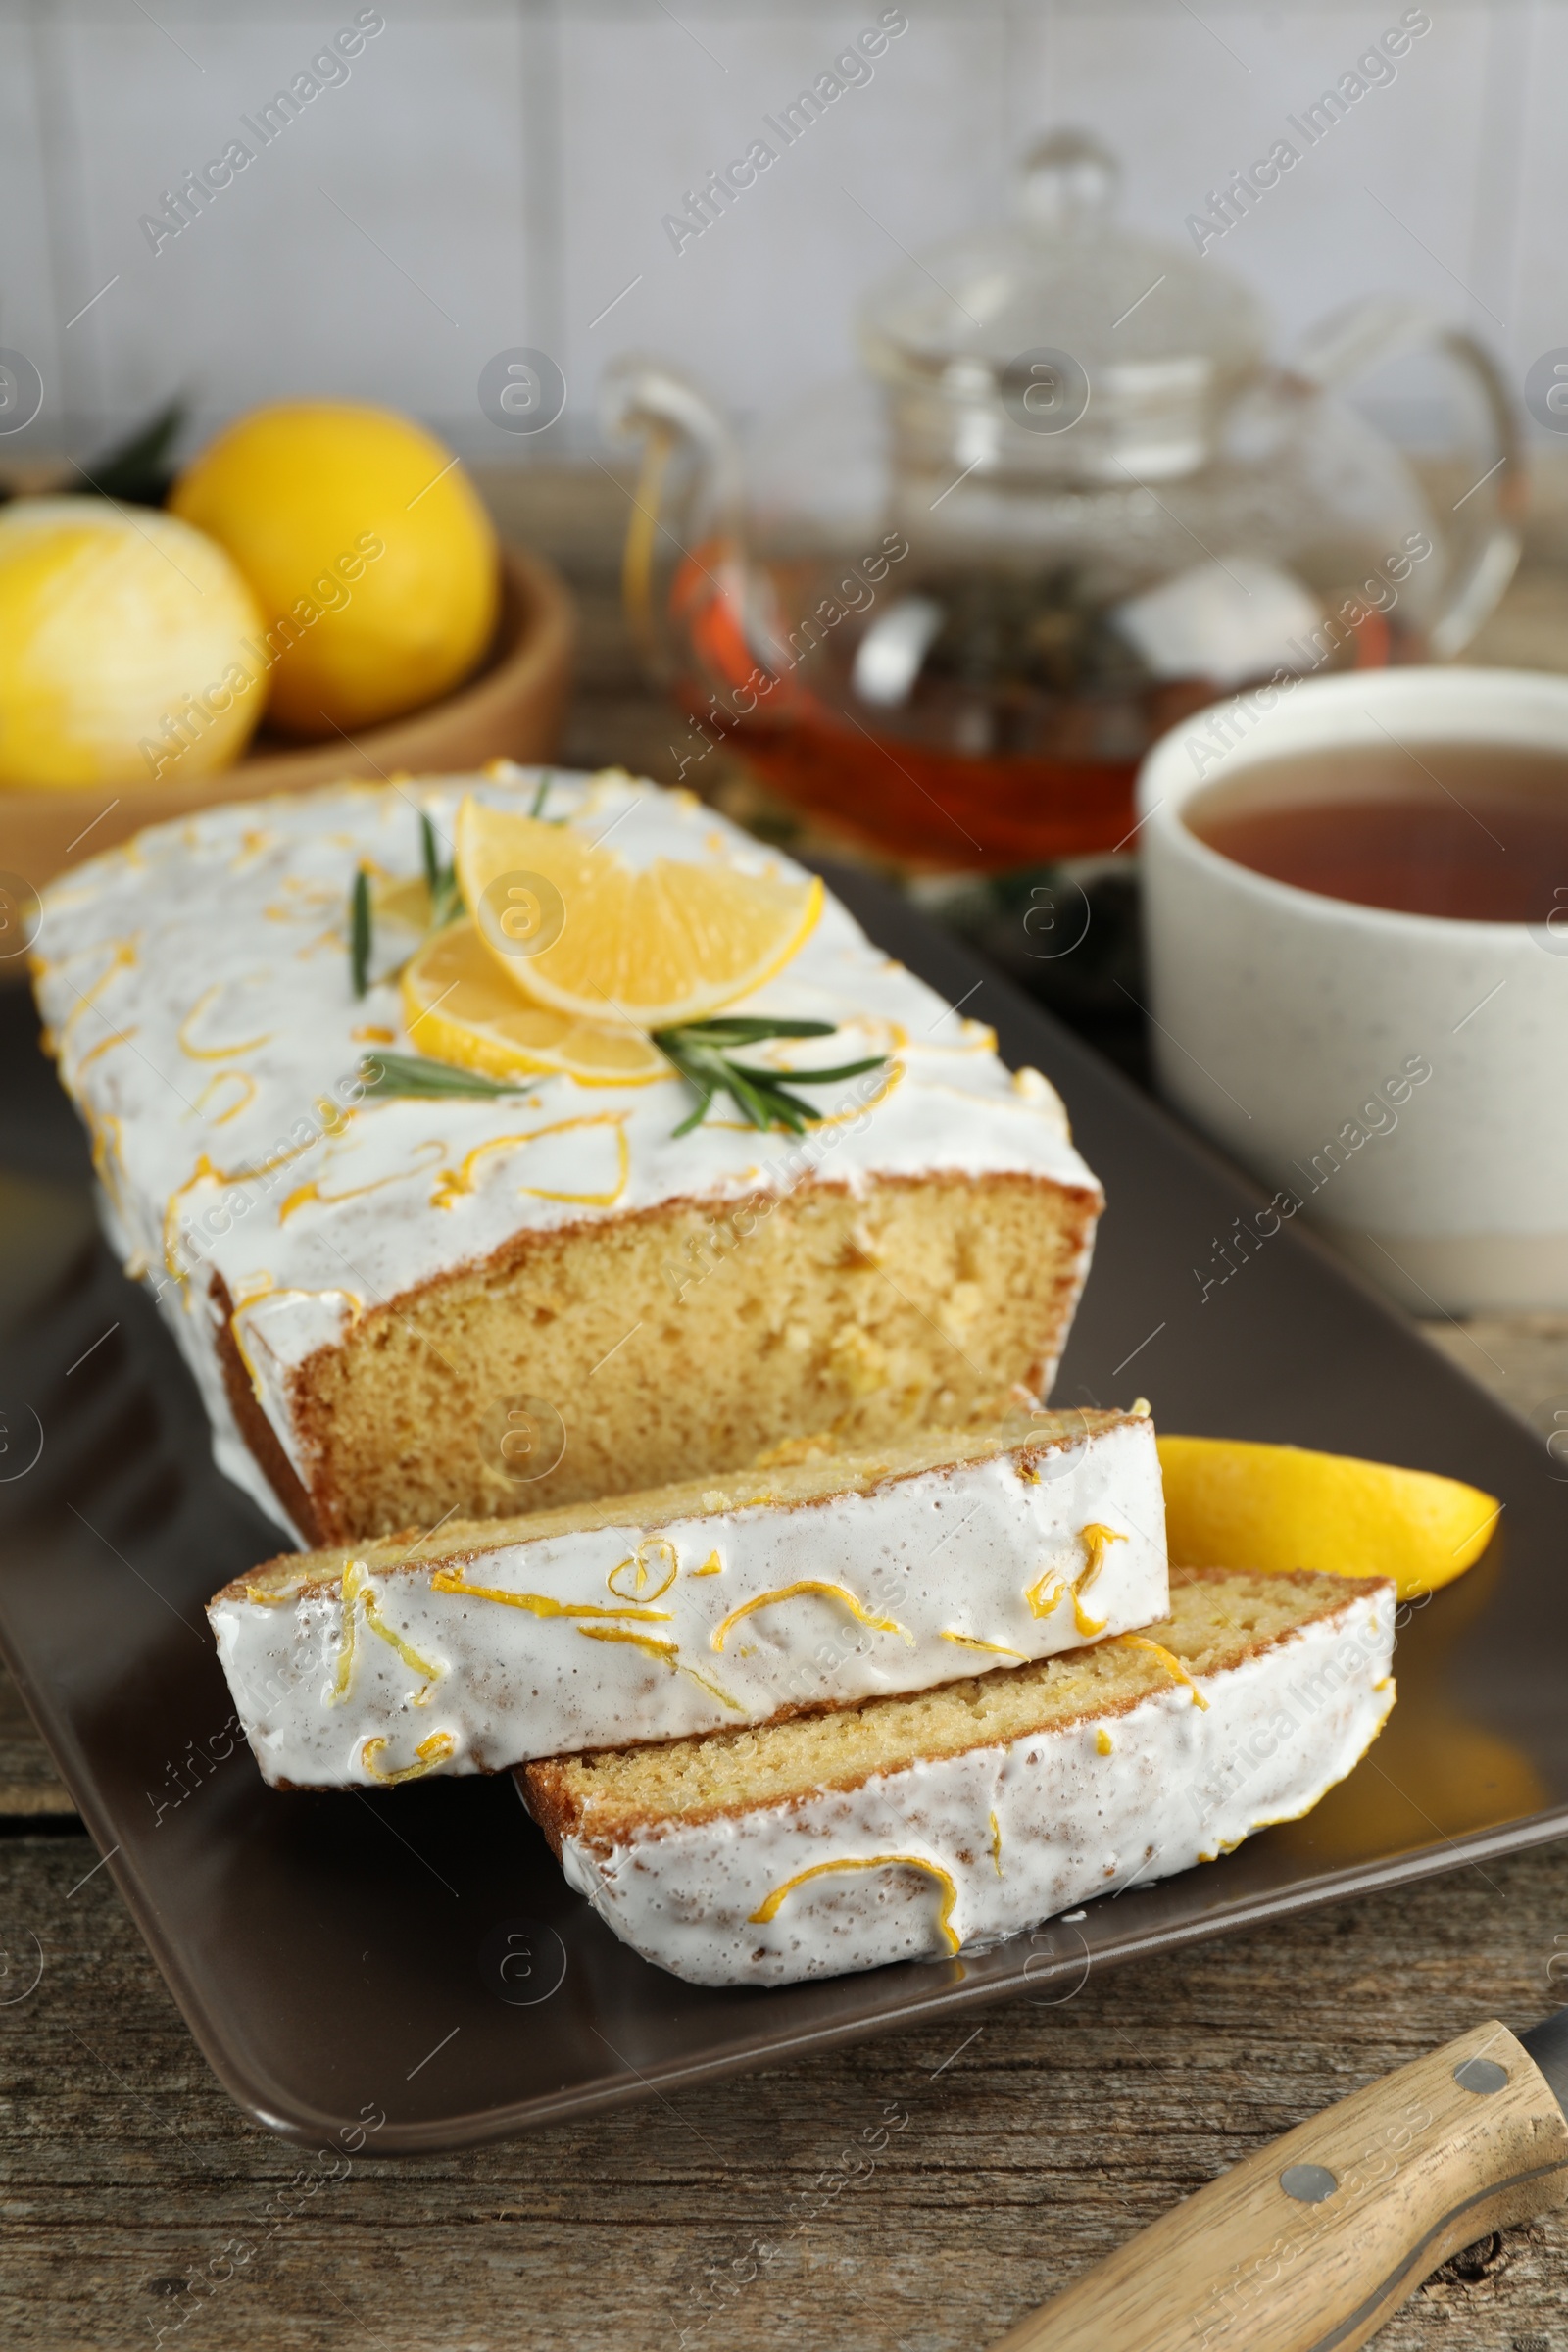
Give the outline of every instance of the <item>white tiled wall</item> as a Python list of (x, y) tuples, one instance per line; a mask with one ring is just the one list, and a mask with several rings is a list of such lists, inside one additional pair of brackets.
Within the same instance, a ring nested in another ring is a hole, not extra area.
[[(300, 391), (382, 399), (421, 414), (467, 451), (499, 458), (533, 449), (486, 421), (475, 397), (479, 368), (503, 345), (540, 345), (564, 368), (569, 406), (538, 452), (593, 443), (595, 384), (606, 358), (631, 346), (679, 359), (740, 412), (761, 413), (853, 364), (853, 317), (859, 293), (913, 250), (1004, 205), (1011, 158), (1041, 125), (1077, 121), (1106, 136), (1125, 158), (1127, 210), (1144, 229), (1176, 240), (1225, 172), (1251, 160), (1402, 11), (1406, 0), (906, 0), (909, 28), (721, 221), (677, 255), (660, 223), (710, 168), (729, 160), (879, 12), (883, 0), (757, 7), (726, 0), (379, 0), (386, 27), (190, 227), (154, 254), (137, 223), (183, 170), (212, 156), (357, 13), (356, 1), (0, 0), (0, 342), (31, 357), (47, 385), (39, 420), (0, 452), (89, 445), (181, 388), (205, 426), (255, 401)], [(1432, 24), (1399, 64), (1207, 258), (1266, 291), (1285, 337), (1351, 295), (1386, 286), (1419, 296), (1491, 342), (1517, 382), (1539, 352), (1568, 342), (1568, 0), (1427, 0)]]

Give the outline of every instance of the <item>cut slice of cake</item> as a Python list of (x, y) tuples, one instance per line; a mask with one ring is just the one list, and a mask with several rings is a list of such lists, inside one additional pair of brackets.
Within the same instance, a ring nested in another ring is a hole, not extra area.
[(1173, 1568), (1168, 1619), (1075, 1653), (762, 1731), (722, 1732), (657, 1747), (533, 1763), (518, 1773), (519, 1787), (573, 1885), (616, 1933), (648, 1958), (695, 1984), (770, 1984), (983, 1947), (1085, 1899), (1212, 1859), (1263, 1826), (1303, 1814), (1364, 1754), (1393, 1705), (1394, 1584), (1308, 1572), (1274, 1574)]
[[(571, 1021), (518, 1003), (508, 1026), (506, 969), (487, 957), (503, 1010), (465, 1031), (478, 1057), (466, 1071), (444, 1062), (463, 965), (411, 1011), (397, 974), (443, 934), (419, 927), (451, 902), (420, 879), (451, 845), (464, 799), (571, 826), (635, 877), (662, 861), (703, 872), (707, 906), (737, 877), (755, 894), (805, 875), (693, 799), (619, 775), (542, 779), (507, 768), (480, 777), (283, 797), (152, 829), (49, 886), (34, 964), (61, 1076), (90, 1129), (111, 1229), (130, 1272), (149, 1280), (202, 1388), (220, 1465), (304, 1543), (336, 1544), (449, 1516), (496, 1517), (742, 1468), (781, 1439), (822, 1429), (860, 1450), (1047, 1396), (1086, 1271), (1102, 1197), (1046, 1079), (1001, 1065), (992, 1035), (886, 957), (832, 900), (780, 970), (725, 1014), (822, 1032), (760, 1039), (738, 1059), (803, 1091), (814, 1120), (803, 1133), (758, 1131), (729, 1094), (702, 1103), (663, 1049), (636, 1028), (573, 1030), (571, 1070), (528, 1070), (487, 1095), (511, 1037), (522, 1056)], [(427, 1093), (367, 1096), (365, 1062), (380, 1054), (418, 1061)]]
[(240, 1719), (267, 1780), (278, 1786), (352, 1786), (495, 1769), (559, 1751), (676, 1738), (722, 1725), (755, 1724), (972, 1674), (977, 1663), (1038, 1658), (1162, 1615), (1168, 1598), (1162, 1498), (1152, 1421), (1142, 1411), (1018, 1416), (988, 1429), (920, 1435), (869, 1457), (784, 1446), (785, 1459), (713, 1487), (703, 1482), (528, 1516), (276, 1559), (219, 1592), (208, 1611)]

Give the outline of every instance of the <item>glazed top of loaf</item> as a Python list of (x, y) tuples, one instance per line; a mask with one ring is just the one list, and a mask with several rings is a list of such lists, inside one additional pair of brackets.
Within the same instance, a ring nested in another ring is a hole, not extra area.
[[(63, 1080), (85, 1119), (129, 1270), (179, 1284), (191, 1303), (219, 1273), (232, 1298), (294, 1360), (336, 1338), (354, 1314), (488, 1256), (519, 1231), (610, 1218), (681, 1198), (731, 1200), (787, 1189), (806, 1175), (854, 1187), (884, 1176), (1031, 1174), (1099, 1195), (1095, 1180), (1072, 1147), (1060, 1099), (1039, 1073), (1004, 1069), (991, 1034), (880, 953), (831, 897), (804, 949), (744, 1006), (772, 1016), (832, 1020), (840, 1034), (757, 1050), (805, 1068), (889, 1054), (883, 1073), (815, 1090), (825, 1120), (800, 1139), (743, 1126), (721, 1096), (698, 1130), (673, 1134), (693, 1103), (683, 1079), (606, 1088), (550, 1075), (504, 1099), (361, 1099), (360, 1062), (377, 1048), (411, 1053), (394, 973), (416, 940), (380, 927), (364, 999), (354, 997), (348, 949), (349, 890), (362, 861), (377, 882), (421, 874), (420, 810), (448, 846), (465, 793), (526, 812), (536, 778), (501, 762), (483, 776), (360, 786), (221, 808), (155, 829), (63, 876), (46, 891), (33, 969)], [(693, 799), (614, 772), (552, 780), (549, 808), (641, 866), (658, 857), (798, 876), (800, 870)]]

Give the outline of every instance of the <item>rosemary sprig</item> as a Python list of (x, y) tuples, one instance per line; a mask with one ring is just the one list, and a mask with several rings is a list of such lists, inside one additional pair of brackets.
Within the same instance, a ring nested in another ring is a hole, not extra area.
[(364, 1057), (359, 1068), (367, 1100), (383, 1100), (395, 1097), (457, 1097), (495, 1099), (526, 1092), (538, 1075), (512, 1082), (495, 1081), (480, 1074), (423, 1056), (378, 1054)]
[[(672, 1133), (680, 1137), (702, 1123), (716, 1094), (727, 1092), (752, 1126), (764, 1131), (778, 1127), (800, 1134), (818, 1116), (782, 1083), (778, 1072), (731, 1061), (731, 1051), (769, 1039), (820, 1037), (835, 1034), (835, 1023), (738, 1017), (692, 1023), (652, 1032), (653, 1041), (699, 1095), (698, 1105)], [(499, 1081), (424, 1056), (380, 1053), (366, 1056), (359, 1067), (367, 1100), (448, 1097), (491, 1100), (526, 1093), (544, 1073), (531, 1073), (513, 1081)], [(873, 1056), (857, 1062), (790, 1073), (793, 1084), (808, 1086), (851, 1078), (885, 1066), (887, 1056)]]
[(368, 984), (368, 969), (372, 949), (371, 913), (368, 876), (363, 864), (356, 871), (350, 895), (350, 956), (352, 985), (355, 997), (360, 1000), (366, 995)]
[[(703, 1122), (717, 1093), (727, 1094), (751, 1125), (764, 1132), (777, 1127), (800, 1135), (819, 1114), (785, 1086), (778, 1072), (733, 1061), (732, 1052), (769, 1039), (822, 1037), (835, 1034), (837, 1024), (817, 1021), (790, 1021), (733, 1015), (652, 1031), (653, 1041), (698, 1093), (697, 1108), (672, 1132), (680, 1137)], [(790, 1072), (793, 1084), (809, 1086), (848, 1079), (884, 1066), (888, 1056), (880, 1055), (846, 1064)]]
[(443, 927), (465, 911), (465, 904), (453, 861), (443, 862), (435, 830), (427, 813), (420, 811), (422, 860), (429, 901), (429, 927), (433, 930)]

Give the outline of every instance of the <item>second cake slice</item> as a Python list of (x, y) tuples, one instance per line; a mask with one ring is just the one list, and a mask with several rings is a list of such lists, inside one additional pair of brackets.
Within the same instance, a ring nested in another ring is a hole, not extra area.
[(1360, 1760), (1393, 1706), (1394, 1583), (1303, 1571), (1276, 1573), (1175, 1568), (1167, 1620), (1070, 1655), (777, 1728), (530, 1765), (518, 1780), (571, 1885), (643, 1956), (697, 1984), (772, 1984), (986, 1947), (1065, 1908), (1217, 1857), (1262, 1827), (1304, 1814)]
[(806, 1710), (928, 1688), (990, 1667), (1045, 1657), (1162, 1616), (1168, 1603), (1163, 1503), (1153, 1426), (1146, 1411), (1020, 1415), (976, 1430), (928, 1434), (873, 1456), (816, 1453), (739, 1476), (544, 1511), (519, 1521), (447, 1525), (434, 1533), (276, 1559), (220, 1592), (208, 1610), (238, 1712), (265, 1777), (275, 1786), (366, 1786), (440, 1773), (492, 1771), (535, 1757), (763, 1723)]

